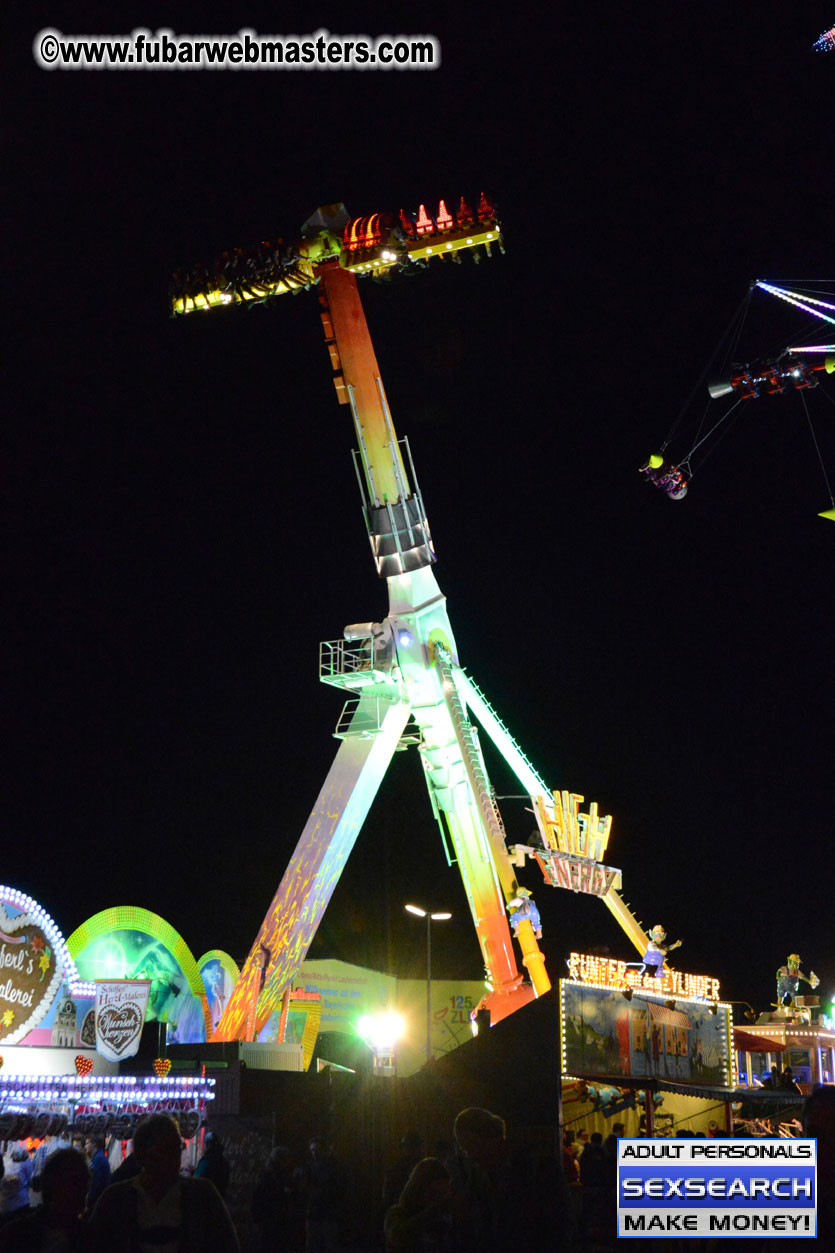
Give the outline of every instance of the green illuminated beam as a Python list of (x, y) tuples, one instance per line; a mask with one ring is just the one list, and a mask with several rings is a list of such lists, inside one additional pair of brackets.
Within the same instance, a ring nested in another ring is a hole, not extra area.
[[(528, 796), (548, 796), (551, 792), (504, 723), (499, 717), (475, 682), (462, 671), (458, 671), (458, 677), (467, 705), (517, 778)], [(646, 932), (613, 886), (602, 898), (605, 903), (629, 939), (639, 952), (644, 953), (646, 946)]]
[(504, 724), (490, 705), (476, 683), (463, 671), (458, 671), (459, 683), (468, 706), (516, 776), (527, 795), (548, 795), (550, 790)]

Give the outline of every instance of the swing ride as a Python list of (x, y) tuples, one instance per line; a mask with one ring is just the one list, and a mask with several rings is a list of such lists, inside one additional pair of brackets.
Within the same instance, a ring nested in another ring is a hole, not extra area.
[[(353, 456), (376, 572), (388, 582), (389, 614), (381, 621), (348, 625), (341, 639), (320, 645), (320, 678), (349, 697), (335, 728), (338, 750), (214, 1034), (214, 1040), (255, 1039), (272, 1014), (282, 1009), (364, 820), (396, 750), (416, 746), (449, 865), (459, 868), (484, 962), (487, 991), (483, 1004), (495, 1022), (551, 988), (538, 938), (541, 933), (530, 893), (516, 880), (516, 869), (534, 861), (547, 883), (602, 898), (640, 954), (646, 947), (645, 931), (619, 895), (620, 873), (602, 862), (612, 822), (592, 804), (581, 812), (582, 795), (550, 791), (477, 685), (464, 671), (443, 596), (432, 569), (436, 558), (408, 444), (396, 434), (358, 290), (357, 277), (402, 272), (438, 259), (459, 263), (466, 252), (477, 259), (504, 245), (493, 202), (482, 195), (474, 211), (463, 197), (453, 215), (442, 200), (436, 213), (389, 212), (351, 219), (341, 203), (322, 207), (305, 223), (298, 238), (222, 254), (218, 263), (176, 273), (170, 294), (172, 315), (180, 316), (227, 305), (269, 304), (278, 296), (315, 287), (338, 403), (350, 406), (358, 447)], [(537, 846), (516, 845), (511, 850), (470, 711), (499, 750), (531, 800), (539, 831)], [(512, 940), (521, 951), (521, 972)]]
[(828, 52), (835, 51), (835, 26), (833, 26), (822, 33), (814, 43), (813, 48), (815, 51)]
[[(792, 289), (759, 280), (752, 284), (727, 334), (732, 341), (721, 370), (708, 384), (709, 403), (697, 424), (688, 421), (692, 398), (688, 401), (663, 444), (639, 469), (646, 479), (673, 500), (683, 500), (698, 466), (693, 457), (700, 449), (702, 464), (728, 429), (725, 424), (736, 412), (742, 401), (758, 400), (767, 396), (799, 396), (832, 506), (817, 515), (835, 521), (835, 502), (809, 409), (807, 392), (820, 392), (835, 406), (835, 394), (821, 386), (827, 376), (835, 374), (835, 343), (787, 345), (775, 353), (742, 363), (735, 358), (750, 299), (755, 290), (762, 290), (810, 316), (835, 325), (835, 302), (819, 299), (820, 285), (811, 289)], [(688, 450), (674, 462), (666, 453), (674, 437), (685, 434), (692, 440)], [(711, 407), (710, 402), (732, 397), (732, 404), (702, 433)]]

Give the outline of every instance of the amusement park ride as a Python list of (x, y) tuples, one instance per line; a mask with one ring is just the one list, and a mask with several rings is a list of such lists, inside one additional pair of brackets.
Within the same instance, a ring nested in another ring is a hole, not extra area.
[[(340, 746), (215, 1032), (214, 1040), (254, 1039), (272, 1013), (286, 1008), (289, 992), (395, 750), (416, 745), (448, 860), (459, 867), (484, 961), (488, 993), (483, 1003), (494, 1023), (549, 989), (550, 983), (531, 920), (513, 914), (528, 895), (516, 880), (516, 869), (534, 859), (547, 883), (601, 897), (641, 954), (646, 946), (645, 932), (618, 893), (620, 873), (602, 862), (612, 823), (593, 803), (581, 813), (582, 795), (550, 791), (474, 681), (464, 671), (445, 602), (432, 568), (436, 557), (407, 441), (397, 437), (360, 299), (356, 277), (421, 266), (438, 257), (459, 261), (466, 250), (476, 259), (504, 246), (494, 207), (483, 195), (474, 212), (463, 198), (453, 215), (442, 201), (436, 214), (379, 213), (351, 220), (341, 204), (322, 207), (303, 225), (298, 240), (223, 254), (211, 273), (203, 267), (175, 275), (171, 309), (176, 316), (221, 305), (267, 302), (284, 293), (315, 287), (339, 404), (350, 406), (358, 447), (353, 455), (373, 558), (388, 587), (389, 613), (383, 620), (346, 626), (342, 639), (320, 645), (320, 680), (343, 690), (348, 698), (335, 730)], [(497, 747), (532, 801), (542, 844), (508, 847), (504, 825), (484, 763), (471, 713)], [(508, 906), (524, 969), (519, 970), (508, 920)]]
[[(729, 398), (732, 404), (703, 432), (707, 409), (697, 422), (691, 422), (688, 450), (673, 463), (666, 451), (675, 434), (685, 434), (686, 427), (679, 428), (688, 415), (689, 401), (663, 443), (639, 470), (647, 480), (673, 500), (683, 500), (696, 470), (695, 455), (701, 449), (699, 461), (704, 462), (728, 428), (724, 426), (742, 401), (758, 400), (762, 396), (783, 396), (793, 393), (800, 397), (831, 504), (830, 508), (818, 512), (820, 517), (835, 521), (835, 500), (815, 433), (806, 397), (813, 390), (825, 391), (820, 386), (824, 375), (835, 375), (835, 343), (784, 347), (778, 354), (743, 363), (729, 357), (723, 364), (718, 377), (707, 386), (710, 403)], [(754, 281), (732, 323), (734, 354), (753, 293), (759, 289), (779, 299), (815, 320), (835, 325), (835, 303), (819, 299), (820, 288), (793, 290), (762, 281)]]

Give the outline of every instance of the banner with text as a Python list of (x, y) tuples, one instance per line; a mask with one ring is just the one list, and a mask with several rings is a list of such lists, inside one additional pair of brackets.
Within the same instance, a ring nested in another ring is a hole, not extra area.
[(105, 1058), (112, 1061), (118, 1061), (134, 1056), (137, 1052), (146, 1014), (151, 984), (151, 980), (111, 980), (96, 982), (95, 1026), (96, 1032), (96, 1051)]
[(812, 1139), (767, 1139), (736, 1141), (664, 1141), (621, 1138), (618, 1142), (618, 1176), (617, 1181), (618, 1237), (646, 1238), (786, 1237), (816, 1237), (816, 1141)]

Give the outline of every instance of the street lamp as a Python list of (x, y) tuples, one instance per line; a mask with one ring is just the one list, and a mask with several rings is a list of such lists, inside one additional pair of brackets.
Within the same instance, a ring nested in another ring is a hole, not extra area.
[(438, 912), (432, 913), (412, 904), (406, 904), (405, 909), (412, 914), (426, 919), (426, 947), (427, 951), (426, 964), (427, 1015), (426, 1020), (426, 1058), (429, 1062), (433, 1056), (431, 1040), (431, 922), (436, 921), (449, 920), (453, 916), (448, 912)]

